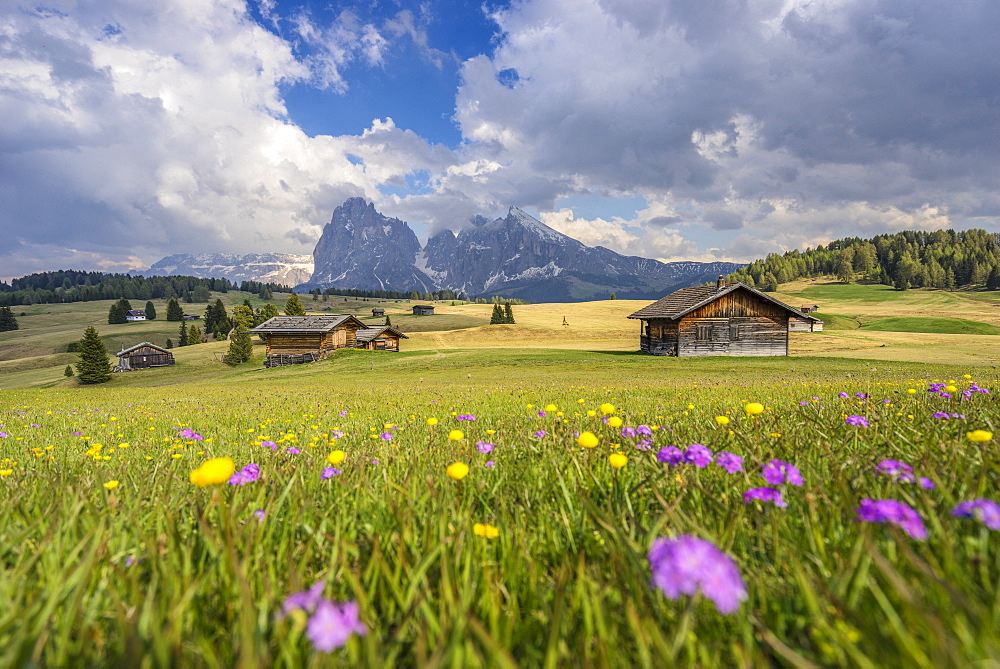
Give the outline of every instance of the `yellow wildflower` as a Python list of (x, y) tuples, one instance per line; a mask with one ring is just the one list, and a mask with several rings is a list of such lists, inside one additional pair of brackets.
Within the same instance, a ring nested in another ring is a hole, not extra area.
[(597, 446), (599, 442), (599, 440), (597, 436), (590, 432), (584, 432), (579, 435), (577, 441), (578, 445), (585, 448), (593, 448)]
[(190, 482), (200, 487), (219, 484), (226, 482), (231, 478), (235, 471), (235, 466), (232, 459), (228, 457), (210, 458), (190, 473)]
[(342, 450), (338, 449), (330, 452), (327, 457), (327, 462), (332, 465), (336, 465), (342, 462), (346, 457), (346, 453)]
[(750, 415), (756, 415), (760, 414), (764, 411), (764, 407), (762, 404), (755, 402), (751, 402), (745, 405), (745, 412)]
[(628, 461), (628, 457), (622, 453), (616, 452), (609, 455), (609, 462), (614, 468), (619, 469), (625, 466)]
[(455, 480), (462, 480), (469, 472), (469, 466), (462, 462), (455, 462), (447, 467), (446, 473), (451, 478)]

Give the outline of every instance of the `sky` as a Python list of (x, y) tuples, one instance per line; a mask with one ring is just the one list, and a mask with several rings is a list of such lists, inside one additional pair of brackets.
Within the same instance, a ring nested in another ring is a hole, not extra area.
[(465, 226), (473, 215), (499, 216), (513, 204), (586, 244), (665, 261), (747, 260), (845, 237), (942, 228), (1000, 230), (1000, 4), (994, 0), (537, 0), (370, 0), (2, 0), (0, 9), (0, 279), (61, 268), (128, 272), (174, 253), (310, 252), (335, 208), (349, 197), (365, 197), (382, 213), (407, 221), (420, 238)]

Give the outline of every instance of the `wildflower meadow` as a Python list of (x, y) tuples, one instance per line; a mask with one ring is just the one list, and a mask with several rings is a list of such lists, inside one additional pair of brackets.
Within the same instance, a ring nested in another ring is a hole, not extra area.
[(733, 362), (659, 360), (589, 373), (585, 365), (569, 372), (483, 356), (438, 376), (405, 367), (368, 378), (337, 373), (337, 358), (303, 370), (253, 370), (234, 383), (4, 391), (0, 423), (0, 666), (528, 666), (796, 666), (984, 666), (1000, 661), (1000, 472), (996, 371), (899, 363), (881, 372), (851, 361), (813, 362), (804, 374), (793, 361)]

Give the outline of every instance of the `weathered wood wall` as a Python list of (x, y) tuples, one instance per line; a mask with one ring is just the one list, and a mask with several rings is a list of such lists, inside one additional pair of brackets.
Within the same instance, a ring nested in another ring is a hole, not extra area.
[(400, 337), (385, 334), (377, 337), (365, 343), (360, 347), (369, 350), (376, 350), (399, 351), (399, 347)]
[(296, 355), (310, 353), (316, 353), (324, 357), (334, 350), (341, 348), (354, 348), (356, 341), (356, 328), (348, 327), (339, 327), (333, 331), (326, 333), (271, 333), (267, 335), (267, 355)]

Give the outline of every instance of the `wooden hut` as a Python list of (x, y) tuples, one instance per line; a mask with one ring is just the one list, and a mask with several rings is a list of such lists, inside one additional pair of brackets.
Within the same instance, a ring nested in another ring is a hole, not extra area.
[(373, 308), (372, 311), (372, 316), (375, 317), (380, 317), (385, 315), (385, 311), (384, 308)]
[(400, 331), (390, 326), (380, 326), (373, 328), (368, 328), (360, 330), (356, 333), (356, 347), (360, 349), (374, 350), (399, 351), (399, 347), (400, 339), (408, 337)]
[(628, 316), (642, 321), (640, 349), (651, 354), (684, 356), (765, 356), (788, 355), (789, 331), (820, 331), (824, 322), (740, 282), (727, 284), (723, 276), (713, 285), (683, 288)]
[(356, 347), (356, 331), (366, 328), (365, 324), (352, 315), (308, 315), (306, 316), (277, 316), (250, 330), (251, 333), (263, 335), (266, 342), (266, 352), (265, 367), (269, 367), (315, 361), (325, 358), (336, 349)]
[(434, 315), (434, 307), (430, 305), (414, 305), (412, 308), (413, 315)]
[(120, 361), (113, 371), (118, 372), (155, 367), (169, 366), (175, 364), (174, 356), (170, 351), (148, 342), (144, 342), (125, 349), (116, 354)]

